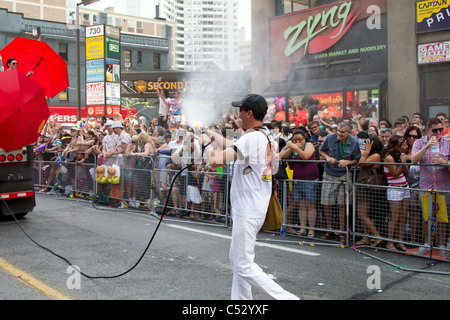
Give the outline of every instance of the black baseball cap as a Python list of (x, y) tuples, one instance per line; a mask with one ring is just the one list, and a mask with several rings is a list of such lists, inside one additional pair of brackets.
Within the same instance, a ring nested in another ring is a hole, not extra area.
[(256, 94), (249, 94), (241, 101), (235, 101), (230, 104), (234, 107), (246, 107), (250, 109), (255, 112), (262, 114), (266, 114), (267, 112), (267, 103), (265, 98), (260, 95)]

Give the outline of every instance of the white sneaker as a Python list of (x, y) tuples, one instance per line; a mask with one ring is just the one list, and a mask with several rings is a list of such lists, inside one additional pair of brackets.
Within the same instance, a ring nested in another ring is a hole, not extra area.
[(416, 251), (417, 254), (424, 255), (430, 255), (431, 251), (431, 249), (429, 245), (428, 244), (424, 244), (424, 246), (420, 248)]
[(439, 254), (445, 259), (449, 259), (450, 257), (450, 251), (447, 250), (445, 246), (440, 246), (439, 249)]

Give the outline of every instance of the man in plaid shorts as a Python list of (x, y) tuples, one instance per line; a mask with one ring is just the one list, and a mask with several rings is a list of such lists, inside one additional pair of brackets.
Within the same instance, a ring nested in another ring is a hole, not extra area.
[[(347, 182), (347, 170), (353, 165), (357, 164), (361, 156), (358, 140), (350, 134), (353, 129), (352, 123), (342, 122), (338, 124), (338, 132), (328, 135), (319, 150), (321, 156), (327, 161), (324, 165), (323, 181), (321, 199), (321, 204), (324, 205), (325, 216), (327, 221), (327, 229), (331, 230), (333, 218), (333, 206), (337, 204), (339, 208), (340, 231), (345, 231), (345, 193), (344, 182), (351, 183), (351, 174), (348, 175), (349, 179)], [(327, 232), (321, 239), (332, 239), (335, 235), (331, 232)], [(345, 243), (345, 234), (340, 234), (340, 241)]]

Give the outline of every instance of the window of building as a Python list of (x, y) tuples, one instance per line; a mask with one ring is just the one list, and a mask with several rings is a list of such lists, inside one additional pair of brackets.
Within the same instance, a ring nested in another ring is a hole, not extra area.
[(450, 99), (450, 92), (448, 89), (448, 83), (450, 83), (450, 70), (442, 70), (444, 71), (424, 72), (424, 93), (425, 99)]
[(161, 61), (160, 53), (154, 53), (153, 56), (153, 69), (158, 70), (162, 69), (161, 68), (161, 66), (160, 59)]
[(68, 88), (65, 89), (59, 93), (59, 101), (68, 101)]
[(131, 61), (132, 55), (131, 50), (124, 50), (124, 64), (125, 68), (130, 68), (131, 66)]
[(68, 44), (66, 43), (59, 43), (59, 50), (58, 52), (61, 57), (66, 61), (68, 61)]

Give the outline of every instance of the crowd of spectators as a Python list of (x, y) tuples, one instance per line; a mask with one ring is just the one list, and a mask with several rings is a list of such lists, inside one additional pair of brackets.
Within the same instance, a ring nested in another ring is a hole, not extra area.
[[(376, 171), (383, 173), (387, 178), (387, 185), (396, 187), (387, 191), (385, 198), (388, 204), (387, 236), (393, 240), (385, 245), (390, 250), (408, 250), (404, 245), (406, 222), (415, 230), (423, 230), (424, 238), (414, 231), (408, 236), (411, 241), (427, 243), (426, 224), (423, 220), (420, 202), (421, 193), (409, 190), (414, 188), (450, 191), (450, 167), (437, 165), (448, 163), (450, 155), (449, 122), (446, 114), (440, 113), (426, 122), (421, 114), (415, 112), (410, 120), (408, 116), (399, 117), (393, 124), (386, 119), (366, 118), (364, 111), (343, 119), (333, 117), (325, 118), (315, 114), (304, 122), (270, 120), (269, 116), (264, 123), (271, 131), (278, 144), (279, 159), (285, 159), (293, 173), (292, 179), (302, 181), (290, 185), (288, 199), (288, 232), (310, 237), (316, 237), (315, 231), (318, 221), (318, 202), (323, 210), (323, 221), (328, 231), (320, 237), (324, 239), (331, 239), (335, 237), (334, 229), (343, 233), (346, 229), (344, 181), (353, 180), (352, 174), (357, 174), (356, 183), (367, 183), (367, 179)], [(167, 98), (168, 93), (157, 92), (161, 102), (158, 118), (148, 119), (134, 116), (109, 118), (101, 122), (91, 119), (68, 128), (63, 127), (50, 118), (35, 147), (37, 160), (49, 161), (41, 192), (49, 192), (56, 180), (57, 160), (73, 164), (117, 165), (121, 167), (124, 184), (121, 206), (148, 208), (150, 202), (157, 198), (162, 202), (170, 201), (174, 209), (169, 214), (187, 215), (192, 219), (217, 219), (223, 214), (226, 206), (224, 174), (232, 172), (232, 167), (211, 168), (200, 156), (202, 151), (199, 128), (191, 128), (182, 117), (182, 101), (178, 96), (172, 100)], [(357, 216), (362, 229), (367, 236), (358, 241), (359, 245), (380, 246), (382, 232), (369, 214), (370, 189), (358, 189), (356, 194)], [(218, 130), (230, 140), (235, 140), (245, 133), (240, 126), (240, 119), (230, 112), (208, 130)], [(439, 246), (446, 246), (448, 231), (448, 217), (438, 219), (437, 238)], [(175, 181), (170, 200), (165, 197), (177, 171), (185, 167), (191, 158), (200, 159)], [(441, 147), (439, 153), (431, 155), (431, 147), (437, 144)], [(90, 180), (89, 169), (77, 177)], [(73, 186), (77, 183), (73, 174), (69, 173), (68, 178)], [(437, 166), (419, 167), (412, 164), (434, 164)], [(337, 233), (340, 241), (346, 242), (344, 235)], [(153, 188), (152, 200), (149, 193), (142, 192)], [(450, 204), (450, 197), (445, 193), (446, 204)], [(187, 210), (182, 210), (184, 202), (188, 204)], [(299, 225), (299, 231), (294, 227), (295, 222)], [(366, 164), (371, 162), (378, 162), (384, 164)]]

